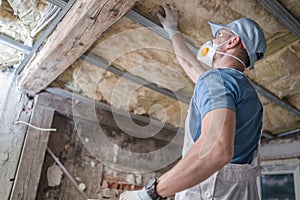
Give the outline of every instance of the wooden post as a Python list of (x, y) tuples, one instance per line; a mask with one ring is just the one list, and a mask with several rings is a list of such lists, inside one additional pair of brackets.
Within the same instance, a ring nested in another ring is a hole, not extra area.
[[(42, 167), (44, 159), (49, 136), (49, 132), (43, 132), (39, 130), (29, 127), (27, 131), (25, 140), (17, 172), (11, 196), (11, 200), (23, 200), (27, 199), (30, 200), (35, 199), (36, 194), (40, 177)], [(54, 114), (54, 109), (47, 107), (40, 106), (38, 102), (40, 98), (37, 96), (34, 107), (30, 122), (33, 125), (38, 127), (47, 128), (51, 127)]]
[(45, 88), (61, 74), (85, 52), (89, 49), (92, 45), (102, 34), (105, 31), (122, 17), (126, 14), (126, 12), (132, 8), (136, 0), (77, 0), (59, 25), (49, 38), (45, 45), (33, 61), (27, 65), (21, 75), (20, 81), (20, 85), (23, 90), (31, 94), (35, 94)]

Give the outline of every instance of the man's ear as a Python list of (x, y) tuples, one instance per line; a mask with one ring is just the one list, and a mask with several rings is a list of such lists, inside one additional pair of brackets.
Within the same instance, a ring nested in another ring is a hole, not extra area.
[(237, 36), (232, 36), (231, 40), (227, 43), (227, 47), (228, 49), (236, 47), (241, 41), (241, 39)]

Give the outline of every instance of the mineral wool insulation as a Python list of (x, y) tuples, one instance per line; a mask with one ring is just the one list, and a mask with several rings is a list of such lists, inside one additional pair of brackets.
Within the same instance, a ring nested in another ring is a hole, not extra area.
[[(45, 2), (37, 0), (2, 0), (0, 3), (0, 33), (17, 41), (24, 43), (28, 39), (30, 35), (30, 31), (37, 25), (41, 17), (44, 13), (47, 5), (49, 4)], [(20, 62), (23, 58), (22, 53), (12, 48), (5, 46), (7, 45), (0, 44), (0, 69), (4, 71), (7, 67), (12, 66)]]
[[(209, 20), (221, 23), (227, 23), (237, 18), (246, 16), (254, 19), (262, 26), (269, 46), (264, 60), (256, 63), (256, 70), (246, 73), (252, 80), (281, 98), (287, 99), (289, 103), (300, 109), (300, 105), (299, 76), (300, 65), (299, 60), (299, 40), (292, 34), (275, 18), (256, 1), (242, 0), (223, 1), (219, 0), (207, 1), (192, 0), (188, 1), (148, 0), (139, 0), (134, 8), (150, 19), (158, 23), (155, 13), (162, 10), (160, 6), (169, 3), (174, 3), (179, 11), (179, 29), (196, 47), (200, 47), (204, 42), (212, 38), (210, 29), (207, 23)], [(193, 84), (185, 75), (177, 62), (170, 42), (145, 29), (141, 26), (124, 17), (101, 36), (91, 49), (92, 52), (97, 54), (103, 58), (110, 64), (141, 77), (162, 87), (188, 95), (192, 94)], [(125, 80), (111, 73), (102, 70), (85, 62), (79, 61), (74, 64), (61, 78), (71, 77), (66, 82), (82, 94), (100, 101), (104, 101), (117, 108), (131, 111), (137, 114), (154, 116), (162, 121), (166, 120), (175, 126), (182, 126), (186, 115), (187, 105), (178, 103), (169, 98)], [(260, 96), (264, 107), (264, 130), (275, 132), (285, 131), (289, 127), (296, 127), (300, 120), (297, 116), (288, 112), (279, 106)], [(299, 1), (291, 0), (281, 2), (288, 5), (295, 5), (290, 8), (296, 17), (300, 18)], [(127, 101), (130, 96), (130, 103), (123, 103)]]
[[(184, 92), (191, 95), (193, 86), (191, 82), (185, 75), (183, 71), (179, 66), (176, 60), (171, 44), (166, 40), (126, 18), (123, 18), (107, 31), (93, 46), (92, 52), (97, 54), (106, 59), (107, 62), (119, 68), (156, 84), (160, 87), (168, 89), (180, 93)], [(106, 102), (118, 109), (130, 111), (135, 114), (152, 116), (160, 120), (165, 121), (177, 127), (182, 126), (186, 115), (187, 108), (187, 104), (179, 103), (169, 97), (142, 86), (126, 79), (102, 70), (83, 61), (78, 61), (65, 73), (72, 74), (74, 89), (80, 92), (84, 95), (97, 100)]]
[[(246, 16), (254, 19), (261, 25), (266, 36), (268, 44), (267, 52), (263, 61), (257, 62), (254, 71), (245, 73), (252, 80), (299, 109), (300, 109), (300, 91), (299, 87), (300, 65), (300, 41), (255, 0), (236, 0), (226, 1), (220, 0), (204, 1), (192, 0), (188, 1), (172, 0), (139, 0), (134, 8), (150, 19), (158, 23), (155, 13), (162, 10), (160, 6), (169, 3), (175, 4), (179, 12), (179, 29), (197, 48), (212, 37), (207, 23), (209, 20), (221, 23), (226, 23), (234, 19)], [(191, 95), (193, 85), (180, 68), (173, 53), (172, 47), (169, 42), (146, 30), (139, 25), (125, 18), (124, 18), (109, 29), (98, 41), (91, 50), (101, 56), (108, 62), (123, 70), (128, 71), (160, 86), (185, 95)], [(187, 105), (177, 102), (170, 98), (148, 89), (81, 61), (78, 61), (60, 77), (66, 86), (97, 100), (106, 102), (120, 109), (128, 110), (136, 114), (153, 116), (160, 120), (169, 122), (175, 126), (182, 126), (186, 115)], [(30, 31), (35, 27), (45, 12), (48, 2), (36, 0), (1, 0), (0, 5), (0, 33), (23, 43), (29, 36)], [(264, 106), (264, 129), (273, 132), (279, 132), (288, 127), (296, 127), (300, 119), (282, 108), (260, 96)], [(0, 70), (20, 62), (23, 54), (14, 49), (0, 44)], [(300, 21), (300, 4), (298, 0), (281, 0), (281, 4), (288, 9), (295, 18)], [(129, 102), (124, 104), (125, 100)]]

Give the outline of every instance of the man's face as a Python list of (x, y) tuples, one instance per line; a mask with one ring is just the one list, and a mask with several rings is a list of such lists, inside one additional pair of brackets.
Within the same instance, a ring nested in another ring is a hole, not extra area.
[(218, 45), (219, 44), (228, 40), (233, 36), (235, 35), (229, 30), (224, 28), (222, 28), (217, 31), (215, 36), (214, 37), (214, 43)]
[[(219, 45), (220, 45), (219, 47), (218, 45), (217, 51), (222, 52), (226, 52), (227, 47), (226, 43), (222, 45), (219, 44), (221, 44), (227, 41), (233, 36), (235, 35), (229, 30), (224, 28), (222, 28), (220, 29), (216, 32), (216, 35), (215, 35), (213, 40), (214, 44)], [(218, 57), (222, 57), (224, 55), (219, 54), (215, 54), (214, 58), (213, 59), (214, 62)]]

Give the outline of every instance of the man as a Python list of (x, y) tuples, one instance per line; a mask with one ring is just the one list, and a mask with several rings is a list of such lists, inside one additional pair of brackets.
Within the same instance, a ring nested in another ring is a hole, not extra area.
[[(259, 170), (258, 156), (257, 155), (262, 126), (262, 117), (263, 109), (254, 88), (243, 73), (246, 67), (254, 68), (254, 62), (262, 58), (266, 49), (266, 42), (262, 30), (253, 20), (244, 18), (225, 25), (209, 22), (214, 37), (213, 41), (209, 41), (201, 47), (196, 58), (187, 47), (181, 34), (177, 29), (178, 14), (175, 6), (169, 5), (164, 8), (166, 17), (158, 16), (165, 30), (169, 33), (178, 61), (189, 77), (196, 83), (185, 126), (185, 139), (182, 159), (170, 170), (157, 179), (150, 180), (143, 190), (135, 191), (127, 191), (121, 195), (120, 200), (141, 200), (162, 199), (175, 194), (177, 200), (219, 199), (242, 200), (254, 200), (259, 199), (256, 184), (256, 180)], [(198, 60), (214, 68), (206, 72)]]

